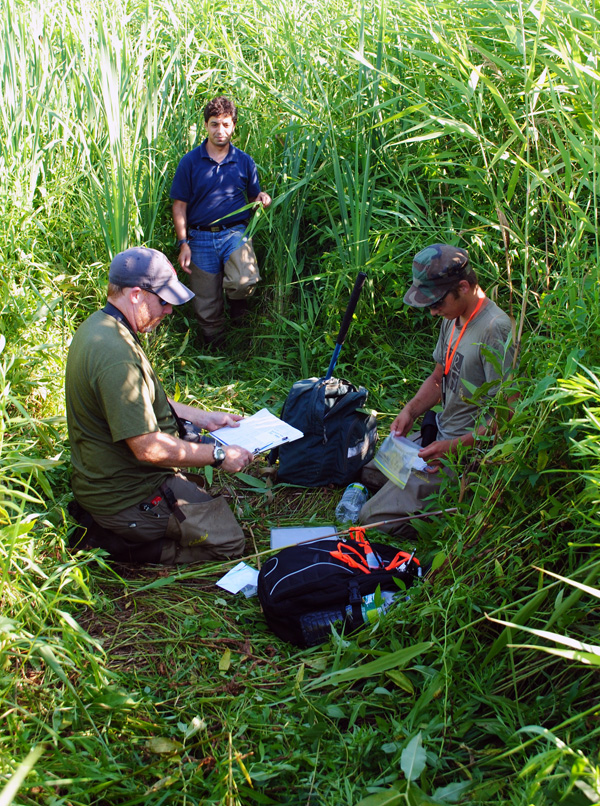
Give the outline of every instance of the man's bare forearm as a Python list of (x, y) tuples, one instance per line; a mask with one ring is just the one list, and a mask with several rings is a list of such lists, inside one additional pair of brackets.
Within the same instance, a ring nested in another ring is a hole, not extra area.
[[(139, 461), (168, 469), (181, 468), (200, 468), (212, 465), (214, 461), (212, 445), (185, 441), (164, 432), (152, 432), (125, 440), (128, 446)], [(224, 447), (226, 457), (221, 466), (223, 470), (230, 472), (239, 472), (249, 464), (254, 458), (252, 454), (243, 448), (234, 445)]]
[(154, 432), (126, 439), (127, 443), (138, 460), (160, 467), (170, 468), (181, 467), (203, 467), (213, 462), (213, 447), (209, 444), (187, 442), (164, 432)]
[(181, 240), (187, 238), (187, 203), (176, 199), (173, 204), (172, 213), (174, 226), (177, 240)]
[(442, 381), (441, 374), (434, 371), (423, 383), (416, 394), (406, 405), (412, 415), (416, 419), (441, 401), (441, 383)]
[(416, 395), (408, 402), (396, 417), (392, 423), (391, 428), (391, 432), (400, 436), (406, 436), (411, 430), (416, 419), (426, 411), (439, 402), (441, 398), (441, 390), (442, 370), (440, 365), (436, 365), (433, 373), (424, 381)]

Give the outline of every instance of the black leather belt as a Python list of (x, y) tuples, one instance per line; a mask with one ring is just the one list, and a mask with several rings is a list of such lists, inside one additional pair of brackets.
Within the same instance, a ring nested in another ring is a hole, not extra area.
[(209, 226), (190, 226), (189, 228), (190, 232), (195, 230), (205, 232), (218, 232), (238, 226), (247, 226), (247, 222), (237, 222), (235, 223), (226, 225), (224, 224), (221, 225), (217, 224)]

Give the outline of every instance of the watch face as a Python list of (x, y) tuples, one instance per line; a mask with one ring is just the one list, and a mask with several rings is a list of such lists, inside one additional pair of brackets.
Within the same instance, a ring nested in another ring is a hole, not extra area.
[(226, 453), (223, 448), (219, 446), (215, 446), (213, 450), (213, 457), (215, 462), (220, 464), (224, 461), (226, 457)]

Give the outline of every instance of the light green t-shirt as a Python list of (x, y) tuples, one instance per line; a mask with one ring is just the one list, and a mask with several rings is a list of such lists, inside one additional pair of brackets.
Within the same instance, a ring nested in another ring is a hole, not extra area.
[(73, 337), (67, 360), (65, 384), (67, 418), (73, 468), (72, 486), (75, 497), (82, 506), (93, 514), (111, 515), (137, 503), (157, 489), (170, 474), (169, 470), (138, 461), (124, 440), (131, 437), (161, 431), (177, 436), (177, 427), (165, 393), (141, 346), (127, 327), (105, 312), (97, 311), (82, 324)]
[[(463, 383), (463, 379), (479, 389), (484, 383), (499, 380), (505, 376), (511, 366), (513, 357), (513, 347), (506, 344), (511, 331), (510, 318), (493, 302), (489, 299), (487, 304), (468, 325), (455, 354), (446, 379), (441, 411), (437, 416), (439, 439), (450, 439), (464, 435), (473, 429), (480, 412), (479, 406), (467, 402), (464, 398), (471, 398), (472, 394)], [(455, 320), (443, 320), (441, 325), (440, 334), (432, 358), (444, 368), (448, 344)], [(495, 354), (500, 372), (484, 354), (481, 348), (486, 348)], [(451, 353), (462, 330), (456, 326), (452, 339)], [(493, 398), (495, 389), (491, 387), (486, 399)]]

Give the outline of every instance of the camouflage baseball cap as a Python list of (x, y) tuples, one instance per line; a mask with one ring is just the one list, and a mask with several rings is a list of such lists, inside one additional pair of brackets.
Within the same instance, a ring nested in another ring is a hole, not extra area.
[(404, 297), (405, 304), (415, 307), (427, 307), (434, 306), (465, 274), (469, 269), (469, 258), (466, 250), (446, 244), (436, 244), (423, 248), (414, 258), (412, 267), (413, 283)]

